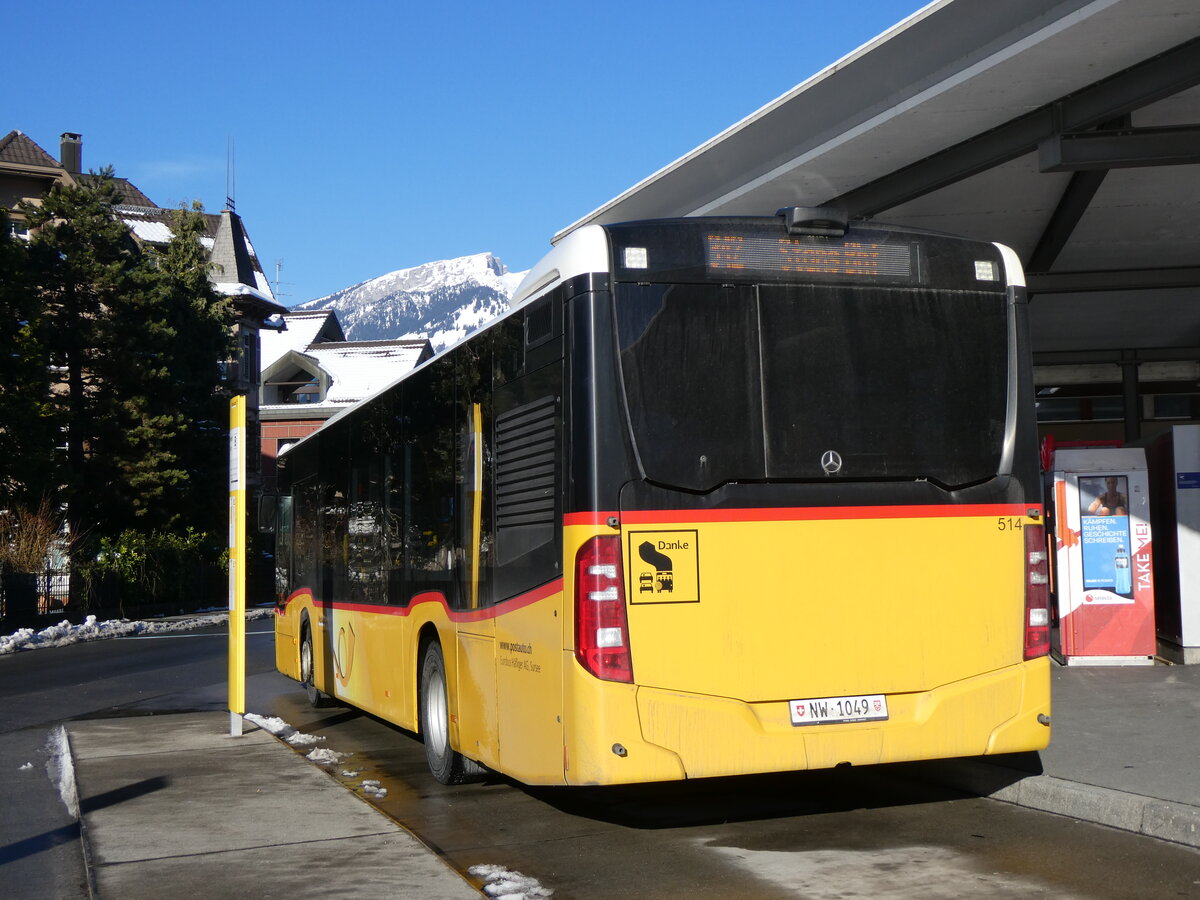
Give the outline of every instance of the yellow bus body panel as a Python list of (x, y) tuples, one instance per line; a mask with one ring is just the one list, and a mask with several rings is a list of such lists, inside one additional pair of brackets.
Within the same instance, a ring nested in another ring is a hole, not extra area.
[[(477, 761), (494, 768), (500, 768), (499, 745), (499, 727), (497, 701), (494, 620), (489, 619), (466, 630), (460, 629), (457, 636), (458, 651), (456, 660), (447, 659), (447, 677), (457, 685), (457, 704), (450, 707), (458, 735), (453, 744), (460, 752)], [(414, 670), (414, 682), (420, 677)]]
[[(1038, 719), (1050, 715), (1049, 660), (1043, 657), (930, 691), (888, 696), (889, 720), (885, 722), (792, 726), (787, 702), (755, 703), (598, 681), (574, 664), (565, 707), (566, 722), (567, 782), (574, 785), (615, 784), (810, 769), (980, 755), (1044, 749), (1052, 731)], [(565, 654), (568, 663), (575, 664), (572, 654)]]
[(563, 695), (563, 595), (560, 581), (556, 581), (551, 593), (529, 603), (515, 602), (512, 611), (505, 611), (506, 604), (501, 604), (496, 617), (496, 650), (497, 722), (500, 764), (504, 772), (527, 784), (563, 784), (563, 734), (562, 717)]
[[(292, 595), (285, 608), (276, 614), (276, 667), (284, 674), (300, 681), (299, 650), (305, 619), (312, 634), (314, 659), (314, 684), (323, 693), (411, 730), (416, 730), (415, 650), (411, 636), (430, 620), (439, 618), (429, 604), (422, 604), (418, 613), (394, 608), (333, 607), (315, 602), (310, 591), (302, 590)], [(451, 641), (449, 658), (455, 657)], [(442, 627), (452, 636), (454, 629)]]
[(436, 639), (441, 644), (446, 670), (451, 745), (462, 754), (530, 784), (563, 784), (562, 686), (563, 620), (561, 580), (523, 597), (478, 613), (451, 612), (441, 595), (420, 594), (406, 607), (327, 606), (314, 602), (310, 591), (298, 591), (276, 617), (276, 668), (299, 681), (299, 645), (305, 617), (313, 636), (315, 686), (326, 694), (414, 732), (418, 731), (420, 659), (427, 640)]
[[(648, 687), (733, 698), (748, 702), (927, 691), (1022, 662), (1024, 581), (1022, 530), (999, 530), (996, 516), (931, 515), (923, 517), (777, 521), (693, 522), (626, 527), (624, 553), (635, 681)], [(698, 571), (689, 581), (676, 570), (674, 592), (642, 591), (647, 568), (637, 551), (644, 544), (666, 545), (678, 569)]]
[[(639, 523), (625, 528), (622, 535), (635, 686), (602, 682), (584, 671), (568, 648), (564, 653), (567, 783), (616, 784), (988, 754), (1043, 749), (1050, 739), (1050, 684), (1048, 659), (1023, 660), (1024, 533), (996, 516), (931, 516), (828, 521)], [(789, 700), (885, 693), (890, 717), (882, 722), (794, 726)], [(661, 540), (663, 554), (674, 554), (673, 598), (637, 596), (646, 580), (639, 545)], [(602, 529), (567, 528), (567, 548), (576, 548)], [(696, 548), (696, 577), (677, 570)], [(568, 567), (567, 596), (573, 593), (573, 571)]]

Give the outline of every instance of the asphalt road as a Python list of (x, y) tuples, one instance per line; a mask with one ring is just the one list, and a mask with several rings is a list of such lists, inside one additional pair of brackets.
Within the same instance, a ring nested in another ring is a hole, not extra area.
[[(904, 767), (883, 767), (610, 789), (528, 789), (497, 776), (474, 786), (442, 787), (428, 775), (420, 742), (402, 730), (348, 708), (310, 709), (297, 684), (275, 673), (267, 622), (249, 623), (247, 710), (281, 717), (304, 732), (326, 736), (322, 746), (353, 755), (330, 771), (354, 791), (366, 777), (380, 780), (388, 795), (374, 804), (412, 830), (457, 868), (493, 862), (535, 877), (561, 900), (613, 898), (841, 898), (1044, 897), (1067, 898), (1192, 897), (1200, 895), (1200, 854), (1187, 848), (917, 784), (904, 777)], [(116, 640), (0, 657), (0, 879), (5, 897), (86, 897), (77, 833), (45, 771), (45, 744), (56, 724), (67, 719), (226, 707), (226, 645), (223, 628), (175, 636)]]
[[(114, 639), (0, 656), (0, 897), (60, 900), (89, 897), (77, 823), (62, 802), (48, 765), (53, 761), (47, 748), (57, 725), (68, 720), (143, 713), (152, 710), (227, 708), (227, 630), (224, 626), (162, 637)], [(281, 687), (291, 683), (274, 673), (270, 621), (248, 623), (248, 679), (277, 681)]]

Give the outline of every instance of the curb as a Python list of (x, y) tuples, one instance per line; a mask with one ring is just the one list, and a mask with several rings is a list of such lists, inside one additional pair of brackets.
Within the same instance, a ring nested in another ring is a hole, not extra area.
[(1158, 799), (1072, 781), (1048, 775), (1039, 775), (984, 762), (969, 760), (954, 760), (935, 764), (923, 764), (914, 770), (915, 777), (1022, 807), (1048, 812), (1200, 849), (1200, 807)]
[(98, 900), (99, 896), (94, 863), (88, 831), (79, 796), (74, 754), (69, 731), (64, 723), (56, 726), (61, 732), (61, 746), (62, 760), (60, 764), (65, 768), (69, 768), (70, 775), (65, 788), (71, 796), (62, 798), (69, 811), (75, 814), (85, 871), (88, 895), (91, 900)]

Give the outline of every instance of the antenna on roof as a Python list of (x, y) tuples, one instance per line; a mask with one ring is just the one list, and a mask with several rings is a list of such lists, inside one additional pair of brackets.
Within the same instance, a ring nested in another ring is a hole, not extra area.
[(288, 295), (287, 293), (281, 291), (281, 286), (286, 284), (290, 286), (291, 282), (281, 282), (281, 272), (283, 264), (282, 259), (275, 259), (275, 277), (273, 285), (273, 291), (274, 295), (277, 300)]
[(231, 135), (228, 139), (227, 154), (227, 182), (225, 204), (225, 209), (232, 212), (236, 211), (235, 207), (236, 185), (235, 160), (235, 140)]

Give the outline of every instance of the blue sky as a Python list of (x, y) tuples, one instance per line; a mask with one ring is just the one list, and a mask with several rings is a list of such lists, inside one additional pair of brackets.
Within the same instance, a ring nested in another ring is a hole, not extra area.
[(230, 143), (234, 147), (236, 204), (271, 281), (282, 259), (282, 303), (291, 306), (399, 268), (491, 250), (513, 270), (527, 269), (547, 250), (550, 236), (925, 5), (918, 0), (683, 2), (454, 2), (316, 2), (65, 0), (49, 16), (41, 4), (5, 3), (5, 32), (27, 36), (20, 49), (9, 46), (9, 77), (0, 106), (0, 134), (19, 129), (56, 157), (62, 131), (81, 132), (85, 170), (110, 164), (162, 207), (198, 199), (213, 213), (224, 205)]

